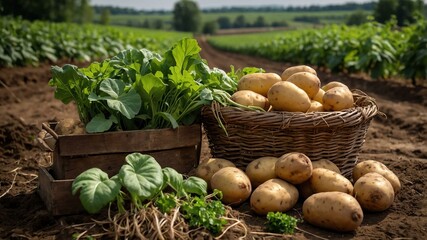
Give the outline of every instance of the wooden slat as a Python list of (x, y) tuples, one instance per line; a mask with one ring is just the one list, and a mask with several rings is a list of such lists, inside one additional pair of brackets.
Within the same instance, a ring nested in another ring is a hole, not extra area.
[(111, 132), (98, 134), (76, 135), (59, 135), (57, 144), (59, 145), (59, 155), (64, 156), (89, 155), (94, 154), (115, 153), (132, 152), (136, 151), (140, 152), (155, 151), (169, 149), (192, 146), (200, 144), (201, 132), (201, 128), (200, 124), (189, 126), (182, 126), (176, 129), (167, 129), (145, 130), (133, 131)]
[[(73, 157), (67, 157), (57, 156), (54, 159), (53, 167), (54, 171), (54, 177), (58, 179), (70, 179), (74, 178), (82, 172), (90, 168), (96, 167), (106, 172), (110, 176), (117, 174), (121, 167), (125, 162), (125, 158), (129, 153), (112, 153), (107, 154), (92, 155)], [(172, 167), (177, 171), (184, 174), (190, 172), (198, 163), (199, 159), (195, 146), (166, 150), (144, 153), (153, 156), (162, 167)]]
[(39, 182), (38, 191), (40, 196), (44, 202), (49, 212), (54, 216), (63, 215), (76, 214), (84, 211), (79, 199), (78, 196), (73, 196), (71, 189), (73, 179), (63, 180), (55, 180), (48, 171), (44, 168), (39, 168)]

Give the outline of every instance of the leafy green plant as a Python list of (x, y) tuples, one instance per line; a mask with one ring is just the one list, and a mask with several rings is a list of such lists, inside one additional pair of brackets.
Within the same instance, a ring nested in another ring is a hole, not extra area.
[[(153, 200), (167, 187), (171, 187), (179, 197), (183, 196), (188, 197), (190, 193), (203, 196), (207, 194), (207, 183), (202, 179), (195, 177), (191, 177), (184, 180), (182, 175), (171, 168), (166, 168), (162, 169), (155, 159), (149, 155), (137, 153), (133, 153), (126, 156), (126, 163), (121, 168), (118, 174), (109, 178), (107, 174), (98, 168), (92, 168), (85, 171), (76, 177), (72, 185), (72, 193), (74, 195), (80, 192), (80, 199), (84, 208), (90, 213), (97, 213), (108, 204), (116, 200), (119, 204), (119, 208), (124, 209), (121, 205), (125, 199), (127, 194), (133, 205), (138, 209), (143, 207), (145, 202)], [(122, 188), (125, 188), (127, 193), (120, 192)]]
[[(396, 27), (396, 21), (392, 20), (385, 24), (369, 21), (359, 26), (329, 25), (321, 29), (308, 29), (298, 30), (272, 34), (261, 33), (252, 35), (214, 36), (209, 38), (208, 42), (217, 48), (257, 56), (265, 57), (273, 60), (301, 64), (313, 65), (327, 68), (335, 72), (363, 72), (368, 74), (373, 78), (406, 77), (412, 79), (422, 79), (426, 77), (425, 64), (426, 60), (425, 43), (426, 21), (421, 19), (415, 25), (400, 28)], [(271, 40), (265, 40), (266, 36), (270, 36)], [(259, 42), (252, 39), (260, 39)]]
[[(220, 192), (216, 191), (211, 195), (207, 196), (207, 183), (202, 179), (193, 176), (186, 179), (172, 168), (161, 168), (154, 158), (148, 155), (137, 153), (133, 153), (126, 156), (126, 163), (121, 168), (118, 174), (109, 178), (106, 173), (97, 168), (89, 169), (77, 176), (72, 185), (72, 191), (73, 195), (80, 193), (80, 199), (83, 206), (89, 213), (96, 213), (109, 204), (116, 203), (120, 213), (131, 212), (136, 214), (153, 205), (157, 207), (161, 213), (166, 214), (179, 210), (182, 215), (188, 222), (190, 227), (202, 227), (215, 235), (219, 234), (228, 222), (225, 217), (226, 211), (225, 207), (219, 199), (214, 200), (211, 198), (221, 196)], [(126, 207), (126, 202), (130, 202), (130, 209)]]
[[(223, 228), (227, 223), (226, 219), (222, 218), (225, 214), (225, 208), (220, 200), (215, 200), (208, 202), (202, 197), (197, 196), (187, 202), (183, 202), (182, 207), (183, 214), (185, 218), (189, 221), (189, 225), (193, 227), (204, 227), (213, 234), (216, 235), (220, 233)], [(215, 192), (214, 195), (219, 193)]]
[(113, 56), (117, 54), (124, 49), (131, 47), (138, 49), (147, 48), (156, 51), (162, 51), (167, 50), (172, 43), (182, 38), (192, 36), (188, 33), (164, 31), (155, 31), (137, 28), (115, 27), (111, 27), (87, 24), (83, 25), (68, 23), (56, 23), (40, 21), (29, 21), (7, 17), (0, 17), (0, 66), (11, 66), (34, 65), (44, 61), (55, 62), (59, 59), (67, 59), (75, 61), (89, 61), (102, 59)]
[(55, 97), (65, 103), (75, 101), (78, 108), (80, 119), (86, 126), (86, 130), (91, 133), (113, 130), (126, 130), (168, 128), (176, 128), (180, 125), (190, 125), (197, 121), (199, 116), (201, 107), (210, 104), (216, 94), (225, 96), (224, 101), (231, 101), (228, 95), (237, 89), (237, 82), (229, 77), (224, 71), (217, 69), (211, 70), (199, 55), (200, 49), (195, 39), (184, 39), (178, 42), (161, 56), (146, 49), (131, 49), (120, 52), (117, 56), (99, 63), (92, 63), (89, 67), (80, 69), (71, 65), (66, 65), (62, 67), (52, 66), (52, 78), (49, 84), (55, 87)]
[(269, 212), (267, 215), (267, 227), (268, 231), (276, 233), (293, 234), (299, 220), (295, 218), (284, 213), (278, 212)]

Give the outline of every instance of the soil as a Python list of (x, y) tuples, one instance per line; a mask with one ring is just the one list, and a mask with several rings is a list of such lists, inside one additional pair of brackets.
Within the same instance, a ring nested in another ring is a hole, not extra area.
[[(300, 223), (295, 235), (286, 237), (297, 239), (314, 239), (318, 237), (329, 239), (427, 239), (427, 87), (415, 87), (401, 81), (374, 81), (362, 75), (333, 74), (321, 69), (316, 69), (322, 82), (340, 81), (360, 90), (375, 98), (380, 110), (384, 114), (375, 118), (371, 123), (359, 160), (373, 159), (382, 162), (398, 175), (402, 184), (402, 190), (398, 193), (392, 206), (387, 211), (376, 213), (365, 212), (364, 222), (356, 231), (348, 233), (338, 233), (317, 228), (307, 223)], [(81, 232), (75, 224), (88, 222), (92, 216), (85, 214), (69, 216), (51, 216), (37, 192), (39, 167), (49, 167), (52, 163), (51, 155), (37, 145), (36, 138), (41, 129), (41, 123), (69, 117), (78, 119), (75, 105), (65, 105), (54, 98), (53, 89), (47, 85), (50, 78), (50, 62), (36, 67), (0, 68), (0, 225), (0, 239), (70, 239), (73, 233)], [(202, 48), (202, 57), (206, 59), (211, 67), (217, 67), (228, 71), (231, 64), (238, 68), (249, 66), (261, 67), (270, 72), (280, 73), (291, 64), (275, 62), (261, 58), (219, 51), (210, 47), (202, 37), (199, 41)], [(265, 219), (252, 215), (246, 203), (238, 209), (251, 231), (263, 231)], [(301, 217), (301, 204), (288, 213)], [(202, 159), (209, 157), (206, 150)], [(64, 62), (53, 64), (62, 66)], [(260, 238), (259, 234), (250, 237)]]

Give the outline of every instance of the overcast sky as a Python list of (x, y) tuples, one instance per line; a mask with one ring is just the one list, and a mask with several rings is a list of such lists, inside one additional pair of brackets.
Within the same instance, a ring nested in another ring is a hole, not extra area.
[[(373, 0), (304, 0), (246, 0), (242, 1), (232, 0), (197, 0), (199, 8), (205, 9), (206, 8), (217, 8), (225, 6), (259, 6), (274, 5), (287, 7), (292, 6), (302, 6), (319, 5), (338, 4), (342, 4), (348, 2), (354, 2), (359, 3), (370, 2)], [(172, 10), (174, 5), (177, 0), (144, 0), (146, 1), (138, 0), (91, 0), (91, 5), (108, 5), (134, 8), (140, 10)]]

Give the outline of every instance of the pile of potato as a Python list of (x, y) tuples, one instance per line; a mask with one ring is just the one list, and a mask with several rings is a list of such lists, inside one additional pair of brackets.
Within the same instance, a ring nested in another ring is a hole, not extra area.
[(377, 212), (386, 210), (392, 205), (395, 195), (401, 188), (400, 182), (397, 176), (383, 164), (377, 161), (371, 160), (362, 161), (353, 168), (353, 182), (342, 175), (339, 168), (332, 162), (328, 160), (311, 161), (304, 153), (292, 152), (279, 157), (263, 157), (250, 162), (244, 171), (238, 168), (231, 162), (225, 159), (217, 158), (212, 158), (208, 161), (199, 165), (196, 171), (196, 175), (206, 180), (211, 188), (220, 190), (223, 194), (223, 203), (231, 205), (238, 205), (249, 200), (251, 208), (256, 214), (265, 215), (269, 212), (285, 212), (293, 208), (299, 200), (303, 202), (303, 218), (306, 222), (319, 227), (342, 232), (355, 230), (363, 221), (363, 211)]
[(303, 65), (286, 68), (280, 77), (277, 73), (254, 73), (243, 76), (238, 83), (238, 91), (233, 94), (231, 98), (233, 101), (246, 106), (256, 106), (262, 108), (267, 111), (310, 112), (337, 111), (353, 107), (354, 102), (352, 93), (346, 85), (342, 83), (334, 81), (322, 86), (315, 70), (309, 66)]

